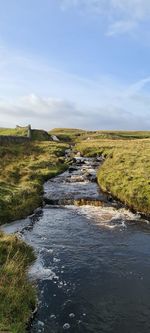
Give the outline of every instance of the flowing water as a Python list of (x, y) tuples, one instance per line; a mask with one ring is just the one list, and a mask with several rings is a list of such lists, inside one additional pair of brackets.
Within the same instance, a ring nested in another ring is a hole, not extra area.
[[(16, 232), (28, 243), (33, 246), (37, 254), (37, 260), (30, 270), (28, 275), (37, 283), (39, 294), (39, 301), (38, 310), (30, 329), (30, 333), (40, 332), (51, 333), (62, 333), (66, 331), (70, 333), (150, 333), (150, 228), (147, 221), (142, 221), (140, 217), (119, 206), (112, 199), (108, 202), (106, 196), (102, 194), (94, 180), (98, 163), (91, 159), (86, 159), (82, 165), (77, 165), (68, 171), (45, 184), (45, 201), (50, 203), (35, 215), (5, 226), (4, 230), (9, 233)], [(85, 204), (81, 206), (75, 205), (80, 202)]]

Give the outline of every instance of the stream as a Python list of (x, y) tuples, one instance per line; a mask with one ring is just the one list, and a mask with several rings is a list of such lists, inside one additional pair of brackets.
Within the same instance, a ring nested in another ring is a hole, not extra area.
[(38, 309), (30, 328), (29, 333), (62, 333), (66, 332), (71, 333), (150, 333), (150, 227), (148, 221), (142, 219), (138, 214), (134, 214), (124, 208), (111, 198), (107, 198), (100, 190), (96, 182), (96, 170), (101, 162), (94, 159), (87, 158), (76, 160), (69, 170), (45, 183), (44, 188), (44, 197), (45, 205), (43, 209), (38, 209), (35, 214), (24, 219), (4, 226), (3, 230), (8, 233), (16, 233), (36, 250), (37, 259), (29, 271), (29, 277), (37, 284), (39, 301)]

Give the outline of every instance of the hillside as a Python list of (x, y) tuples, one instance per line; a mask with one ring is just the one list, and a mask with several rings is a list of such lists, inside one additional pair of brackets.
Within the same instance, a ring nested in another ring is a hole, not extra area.
[(54, 135), (57, 136), (60, 141), (62, 141), (74, 144), (76, 141), (77, 140), (81, 138), (81, 137), (87, 132), (81, 129), (77, 129), (63, 128), (55, 128), (57, 129), (53, 129), (50, 131), (49, 132), (50, 135)]
[(129, 140), (134, 139), (143, 139), (150, 138), (150, 131), (106, 131), (102, 130), (92, 131), (88, 131), (80, 129), (59, 128), (58, 128), (54, 129), (52, 129), (49, 133), (50, 135), (53, 134), (57, 136), (60, 140), (74, 143), (75, 142), (80, 142), (81, 140), (106, 139), (110, 139), (114, 140), (121, 139)]

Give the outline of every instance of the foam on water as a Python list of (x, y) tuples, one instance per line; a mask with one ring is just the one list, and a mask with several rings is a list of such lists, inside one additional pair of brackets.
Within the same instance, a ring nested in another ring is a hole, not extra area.
[(34, 280), (49, 280), (58, 279), (58, 277), (54, 271), (50, 268), (44, 267), (44, 266), (41, 259), (40, 260), (39, 256), (35, 263), (31, 266), (28, 273), (29, 273), (29, 277)]
[(71, 208), (77, 210), (78, 215), (79, 214), (83, 214), (89, 220), (93, 220), (94, 223), (100, 226), (103, 226), (107, 228), (112, 229), (119, 227), (125, 228), (127, 227), (126, 222), (129, 221), (135, 221), (139, 220), (140, 222), (140, 216), (136, 214), (135, 214), (128, 210), (124, 208), (117, 209), (113, 207), (93, 207), (89, 205), (84, 205), (80, 207), (71, 206), (73, 207)]

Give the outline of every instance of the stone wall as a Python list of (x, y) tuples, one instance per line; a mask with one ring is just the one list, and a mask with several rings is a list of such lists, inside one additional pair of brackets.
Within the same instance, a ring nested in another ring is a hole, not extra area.
[(18, 125), (17, 124), (16, 128), (26, 128), (27, 130), (27, 136), (21, 136), (5, 135), (0, 135), (0, 144), (7, 143), (23, 143), (31, 140), (32, 132), (31, 125), (25, 126), (27, 127), (22, 127)]
[(0, 135), (0, 144), (7, 143), (23, 143), (31, 140), (30, 139), (29, 137), (18, 136), (14, 136)]

